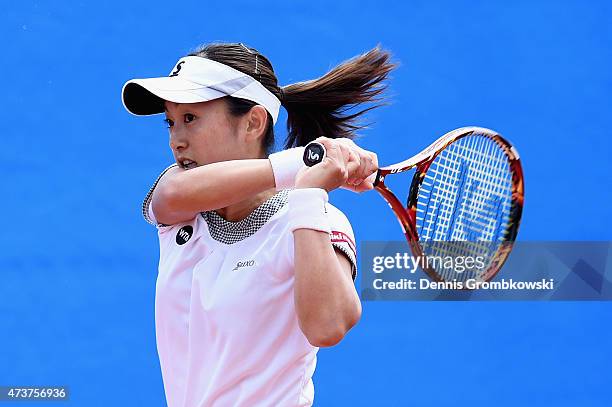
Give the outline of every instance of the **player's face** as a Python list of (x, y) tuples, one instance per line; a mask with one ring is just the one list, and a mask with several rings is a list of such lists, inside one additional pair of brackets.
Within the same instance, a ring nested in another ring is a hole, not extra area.
[(229, 112), (226, 102), (220, 99), (206, 102), (189, 104), (179, 104), (171, 102), (165, 102), (165, 112), (170, 134), (170, 146), (176, 161), (182, 169), (189, 169), (220, 161), (245, 158), (246, 150), (238, 131), (238, 121)]

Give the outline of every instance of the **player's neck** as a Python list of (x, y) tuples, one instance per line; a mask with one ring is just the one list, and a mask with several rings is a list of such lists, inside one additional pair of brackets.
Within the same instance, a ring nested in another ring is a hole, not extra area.
[(227, 207), (216, 210), (216, 212), (226, 220), (232, 222), (237, 222), (244, 219), (260, 205), (278, 192), (274, 189), (269, 189), (258, 194), (248, 199)]

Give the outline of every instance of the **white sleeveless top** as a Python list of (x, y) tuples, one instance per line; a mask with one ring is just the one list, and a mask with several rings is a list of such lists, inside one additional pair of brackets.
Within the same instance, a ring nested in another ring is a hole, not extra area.
[[(309, 343), (299, 327), (294, 304), (294, 248), (293, 233), (288, 230), (287, 191), (281, 191), (259, 206), (246, 218), (238, 222), (228, 222), (213, 211), (200, 213), (191, 221), (169, 226), (156, 223), (150, 204), (152, 193), (160, 178), (171, 166), (162, 173), (149, 192), (143, 204), (145, 219), (157, 226), (160, 248), (159, 270), (156, 287), (155, 313), (157, 346), (168, 407), (223, 406), (311, 406), (314, 398), (313, 377), (318, 349)], [(331, 239), (333, 246), (347, 255), (353, 265), (353, 279), (356, 273), (355, 245), (352, 227), (342, 212), (328, 203), (327, 211), (332, 225)]]

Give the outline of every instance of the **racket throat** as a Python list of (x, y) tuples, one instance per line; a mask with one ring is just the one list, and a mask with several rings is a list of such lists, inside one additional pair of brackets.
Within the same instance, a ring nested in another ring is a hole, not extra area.
[(379, 192), (395, 214), (401, 226), (407, 240), (416, 242), (418, 240), (418, 236), (416, 232), (416, 214), (413, 208), (405, 208), (395, 195), (382, 183), (374, 188)]

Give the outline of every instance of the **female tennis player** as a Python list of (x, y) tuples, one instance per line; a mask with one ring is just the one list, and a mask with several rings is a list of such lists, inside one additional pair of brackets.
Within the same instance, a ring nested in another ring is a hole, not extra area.
[[(176, 162), (162, 172), (143, 201), (143, 216), (158, 229), (160, 252), (155, 304), (157, 345), (168, 406), (310, 406), (315, 396), (312, 380), (318, 348), (336, 345), (361, 317), (361, 305), (353, 283), (356, 272), (355, 238), (349, 222), (342, 212), (328, 203), (328, 192), (340, 187), (359, 192), (370, 190), (377, 163), (376, 155), (358, 147), (351, 139), (360, 126), (354, 121), (371, 107), (348, 115), (346, 108), (379, 99), (389, 72), (393, 69), (388, 53), (377, 48), (342, 64), (316, 80), (279, 87), (270, 61), (256, 50), (241, 44), (210, 44), (179, 60), (167, 77), (129, 80), (123, 87), (122, 96), (125, 109), (136, 115), (164, 114), (170, 135), (170, 146)], [(281, 105), (288, 111), (286, 150), (270, 154), (274, 141), (274, 127)], [(303, 166), (303, 146), (316, 138), (328, 150), (324, 161), (312, 167)]]

